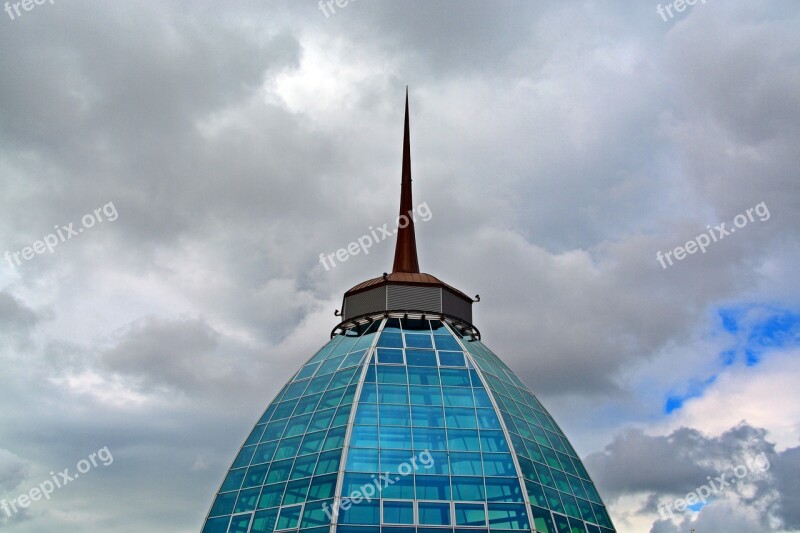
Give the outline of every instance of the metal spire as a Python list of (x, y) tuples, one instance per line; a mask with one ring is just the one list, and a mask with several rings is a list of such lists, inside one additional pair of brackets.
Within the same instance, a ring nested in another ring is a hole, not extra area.
[[(408, 87), (406, 87), (405, 117), (403, 150), (400, 209), (393, 272), (420, 273), (417, 254), (413, 215), (411, 179), (408, 96)], [(400, 227), (405, 223), (406, 227)]]

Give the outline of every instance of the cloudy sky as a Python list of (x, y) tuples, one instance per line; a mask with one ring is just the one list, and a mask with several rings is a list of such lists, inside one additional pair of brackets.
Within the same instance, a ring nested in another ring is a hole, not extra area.
[[(289, 375), (327, 339), (346, 288), (390, 269), (394, 243), (387, 240), (327, 271), (318, 261), (397, 215), (404, 93), (409, 84), (415, 204), (425, 202), (433, 215), (417, 226), (421, 269), (483, 299), (474, 309), (484, 340), (520, 374), (560, 423), (591, 471), (621, 533), (800, 531), (800, 170), (800, 9), (794, 0), (704, 0), (682, 10), (648, 1), (485, 2), (445, 0), (356, 0), (323, 13), (316, 1), (50, 1), (0, 13), (0, 298), (0, 498), (13, 499), (97, 453), (87, 473), (19, 512), (0, 511), (0, 530), (9, 531), (197, 532), (228, 464), (257, 417)], [(737, 480), (683, 512), (658, 512), (721, 474)]]

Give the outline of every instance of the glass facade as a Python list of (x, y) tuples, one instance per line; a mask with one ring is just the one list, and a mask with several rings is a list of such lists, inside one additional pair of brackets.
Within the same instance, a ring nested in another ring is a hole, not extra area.
[(480, 341), (463, 336), (452, 326), (437, 320), (386, 318), (335, 335), (284, 387), (265, 411), (236, 457), (212, 505), (202, 533), (262, 532), (327, 533), (510, 533), (523, 531), (549, 533), (612, 533), (614, 529), (603, 504), (582, 463), (558, 426), (525, 385)]

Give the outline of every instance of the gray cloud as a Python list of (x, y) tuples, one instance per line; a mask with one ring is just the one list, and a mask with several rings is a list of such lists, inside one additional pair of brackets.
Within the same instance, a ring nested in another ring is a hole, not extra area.
[[(692, 527), (713, 530), (746, 531), (740, 527), (757, 523), (760, 529), (771, 529), (778, 520), (788, 531), (799, 528), (796, 511), (796, 487), (800, 466), (797, 462), (799, 447), (778, 452), (767, 439), (765, 430), (743, 423), (715, 437), (708, 436), (695, 429), (681, 428), (668, 435), (650, 436), (637, 429), (630, 429), (620, 434), (602, 451), (591, 454), (585, 458), (585, 463), (597, 481), (599, 490), (609, 501), (628, 495), (649, 495), (646, 504), (639, 513), (660, 513), (678, 498), (684, 498), (704, 485), (711, 491), (710, 503), (699, 512), (698, 522), (692, 522)], [(662, 518), (653, 524), (652, 533), (678, 531), (692, 519), (677, 512), (673, 514), (682, 525), (676, 530), (673, 522)], [(741, 476), (734, 471), (738, 468), (747, 474)], [(709, 485), (709, 479), (717, 484), (713, 487)], [(732, 504), (737, 512), (729, 512)], [(726, 486), (721, 484), (734, 481)]]

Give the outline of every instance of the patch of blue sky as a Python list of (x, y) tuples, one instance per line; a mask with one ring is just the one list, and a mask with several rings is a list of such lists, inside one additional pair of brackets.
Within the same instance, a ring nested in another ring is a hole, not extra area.
[(721, 360), (727, 366), (734, 364), (737, 360), (742, 361), (748, 366), (755, 366), (760, 363), (765, 352), (771, 350), (800, 346), (800, 312), (793, 310), (758, 304), (744, 304), (737, 306), (722, 308), (717, 311), (722, 329), (732, 336), (733, 346), (719, 353)]
[(669, 393), (663, 409), (665, 414), (669, 414), (681, 408), (687, 400), (694, 398), (701, 397), (707, 388), (716, 381), (718, 376), (714, 375), (704, 380), (692, 380), (683, 392), (677, 393)]

